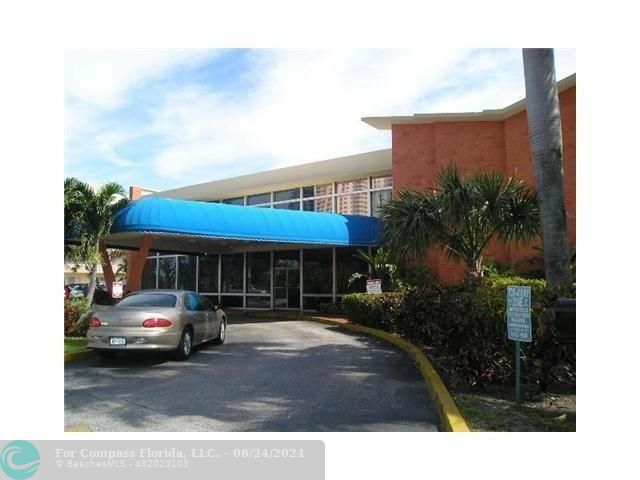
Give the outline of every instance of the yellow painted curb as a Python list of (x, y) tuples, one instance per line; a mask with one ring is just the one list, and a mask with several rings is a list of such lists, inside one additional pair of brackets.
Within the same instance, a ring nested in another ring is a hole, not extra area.
[(85, 349), (77, 352), (69, 353), (68, 353), (64, 355), (64, 361), (65, 363), (77, 360), (88, 357), (94, 353), (93, 350)]
[(310, 317), (304, 318), (314, 321), (343, 328), (347, 330), (365, 333), (385, 340), (406, 351), (418, 365), (430, 393), (436, 404), (443, 422), (445, 430), (451, 432), (469, 432), (470, 430), (464, 418), (451, 395), (433, 366), (424, 353), (417, 347), (411, 343), (401, 338), (380, 330), (352, 323), (346, 323), (322, 317)]
[(64, 430), (64, 432), (90, 432), (92, 431), (88, 425), (83, 423), (79, 424), (69, 425), (65, 425)]

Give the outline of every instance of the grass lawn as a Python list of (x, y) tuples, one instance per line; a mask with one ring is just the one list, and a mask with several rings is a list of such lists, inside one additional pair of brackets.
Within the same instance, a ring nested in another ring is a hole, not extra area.
[(72, 353), (86, 349), (87, 339), (84, 337), (65, 337), (64, 342), (64, 354)]
[(497, 388), (489, 391), (477, 392), (452, 392), (461, 411), (473, 431), (576, 431), (576, 400), (575, 391), (568, 390), (527, 395), (519, 405), (514, 402), (514, 388)]

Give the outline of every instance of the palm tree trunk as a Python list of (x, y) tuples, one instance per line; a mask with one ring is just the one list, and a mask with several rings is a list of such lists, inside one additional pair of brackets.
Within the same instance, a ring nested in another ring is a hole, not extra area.
[(106, 287), (110, 298), (112, 294), (113, 282), (115, 282), (115, 277), (112, 266), (110, 257), (108, 252), (104, 244), (104, 240), (99, 241), (99, 247), (102, 267), (105, 279)]
[(91, 305), (95, 293), (97, 277), (97, 263), (92, 263), (90, 271), (90, 277), (88, 289), (86, 298), (90, 306)]
[(526, 92), (528, 127), (533, 159), (542, 231), (546, 276), (549, 287), (571, 286), (570, 256), (564, 195), (562, 134), (558, 95), (555, 74), (553, 49), (523, 49), (523, 58)]

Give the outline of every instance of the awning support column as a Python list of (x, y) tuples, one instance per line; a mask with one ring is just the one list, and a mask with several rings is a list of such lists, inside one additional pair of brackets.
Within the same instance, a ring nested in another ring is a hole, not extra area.
[(129, 267), (127, 290), (132, 291), (140, 290), (143, 271), (150, 248), (152, 244), (152, 236), (145, 235), (142, 240), (140, 247), (134, 257), (132, 263)]

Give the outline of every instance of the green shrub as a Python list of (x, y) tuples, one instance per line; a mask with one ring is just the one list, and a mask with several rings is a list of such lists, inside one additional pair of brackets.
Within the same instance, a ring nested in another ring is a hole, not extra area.
[(512, 276), (510, 277), (491, 277), (486, 279), (477, 288), (475, 292), (475, 304), (478, 316), (486, 321), (494, 321), (501, 326), (504, 322), (506, 310), (506, 288), (511, 285), (530, 286), (532, 291), (532, 306), (534, 311), (534, 315), (540, 311), (546, 284), (545, 280), (537, 279), (530, 279)]
[(575, 365), (566, 362), (567, 356), (563, 346), (559, 344), (553, 323), (552, 306), (558, 294), (547, 289), (544, 280), (525, 279), (518, 277), (493, 277), (486, 280), (476, 287), (430, 284), (417, 288), (409, 288), (400, 292), (386, 293), (380, 295), (354, 294), (343, 296), (343, 308), (348, 317), (354, 322), (395, 333), (424, 348), (438, 366), (452, 381), (472, 385), (512, 382), (514, 373), (514, 342), (506, 338), (506, 287), (510, 285), (526, 285), (532, 287), (532, 326), (534, 333), (534, 342), (523, 345), (523, 372), (526, 380), (543, 388), (554, 379), (569, 381), (575, 378)]
[[(64, 301), (64, 336), (82, 336), (86, 334), (86, 328), (88, 328), (88, 319), (87, 322), (87, 327), (80, 326), (80, 319), (85, 313), (91, 312), (87, 301), (83, 299), (70, 299)], [(84, 329), (84, 333), (82, 333), (83, 327)]]
[(390, 330), (393, 330), (394, 320), (396, 316), (398, 316), (397, 312), (402, 306), (404, 299), (404, 292), (388, 292), (380, 294), (374, 294), (358, 293), (345, 295), (342, 300), (342, 308), (346, 315), (353, 321), (362, 325)]

